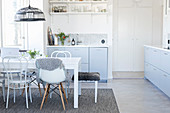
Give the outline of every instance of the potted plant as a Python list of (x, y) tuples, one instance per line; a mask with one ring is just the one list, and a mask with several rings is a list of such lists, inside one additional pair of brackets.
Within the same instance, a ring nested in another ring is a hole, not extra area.
[(30, 53), (29, 54), (31, 58), (31, 59), (35, 59), (35, 56), (38, 55), (39, 55), (39, 51), (33, 50), (35, 51), (30, 50), (26, 53)]
[(64, 40), (65, 42), (66, 38), (70, 37), (67, 35), (66, 36), (64, 32), (60, 32), (59, 34), (55, 34), (56, 37), (59, 37), (59, 41), (60, 40), (62, 45), (64, 45)]

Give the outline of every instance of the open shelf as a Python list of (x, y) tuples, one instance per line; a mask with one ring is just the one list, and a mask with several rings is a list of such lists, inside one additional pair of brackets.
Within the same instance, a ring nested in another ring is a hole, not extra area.
[(89, 15), (93, 14), (96, 15), (94, 14), (99, 15), (105, 15), (109, 13), (107, 12), (60, 12), (54, 13), (56, 12), (50, 12), (51, 15), (68, 15), (66, 14), (75, 15), (86, 15), (90, 14)]
[(53, 1), (50, 0), (49, 3), (53, 4), (57, 3), (64, 4), (93, 4), (91, 3), (96, 4), (101, 4), (105, 3), (105, 4), (109, 2), (107, 1), (61, 1), (51, 0)]

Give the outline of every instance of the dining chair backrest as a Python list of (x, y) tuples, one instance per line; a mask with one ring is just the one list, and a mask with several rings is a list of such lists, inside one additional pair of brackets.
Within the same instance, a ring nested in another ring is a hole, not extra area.
[[(16, 80), (20, 81), (19, 83), (24, 81), (24, 79), (26, 83), (27, 76), (26, 76), (28, 65), (28, 61), (25, 57), (17, 56), (19, 57), (15, 56), (6, 56), (8, 57), (4, 57), (2, 60), (3, 66), (5, 71), (6, 71), (8, 79), (8, 81), (11, 80), (9, 81), (14, 81), (14, 74), (17, 74), (17, 77), (19, 74), (19, 79)], [(17, 73), (14, 72), (16, 71)], [(21, 73), (18, 73), (19, 72)]]
[(19, 48), (8, 48), (4, 47), (6, 48), (1, 48), (1, 58), (3, 58), (9, 56), (19, 56)]
[(54, 51), (51, 55), (51, 57), (72, 57), (70, 52), (68, 51)]
[(36, 60), (36, 68), (38, 68), (39, 74), (39, 78), (43, 81), (49, 83), (59, 83), (65, 81), (66, 77), (64, 65), (63, 66), (62, 60), (61, 60), (57, 58), (53, 58), (47, 57), (49, 58), (40, 58)]

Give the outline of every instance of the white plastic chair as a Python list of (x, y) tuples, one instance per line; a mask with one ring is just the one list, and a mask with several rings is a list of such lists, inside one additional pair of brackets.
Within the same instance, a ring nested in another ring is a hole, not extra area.
[[(46, 86), (45, 91), (42, 102), (40, 107), (40, 111), (42, 109), (45, 98), (46, 98), (46, 102), (47, 101), (48, 95), (50, 92), (49, 93), (50, 87), (50, 85), (58, 85), (61, 99), (63, 105), (63, 109), (65, 110), (65, 106), (62, 94), (62, 90), (63, 91), (66, 102), (68, 103), (65, 92), (63, 87), (62, 82), (64, 82), (66, 78), (65, 73), (64, 65), (63, 65), (61, 60), (57, 58), (40, 58), (42, 59), (37, 59), (36, 62), (36, 67), (38, 68), (39, 72), (39, 77), (42, 81), (46, 82)], [(55, 87), (54, 89), (56, 89)]]
[[(68, 51), (54, 51), (51, 55), (51, 57), (55, 57), (60, 58), (60, 57), (71, 58), (72, 56), (70, 52)], [(68, 92), (70, 92), (70, 87), (69, 89), (71, 78), (71, 77), (67, 69), (66, 81), (67, 83), (67, 87), (65, 87), (66, 96), (68, 99)], [(50, 98), (52, 98), (52, 92), (50, 95)], [(68, 90), (67, 92), (67, 88), (68, 86)]]
[[(12, 56), (8, 57), (4, 57), (2, 61), (3, 62), (3, 66), (6, 72), (8, 80), (8, 86), (7, 97), (6, 108), (8, 108), (9, 94), (10, 89), (13, 89), (14, 91), (14, 104), (15, 102), (15, 89), (24, 89), (25, 87), (26, 101), (26, 108), (28, 108), (28, 103), (27, 88), (29, 88), (30, 100), (32, 102), (31, 90), (30, 83), (31, 79), (28, 78), (27, 75), (28, 60), (25, 58), (23, 57)], [(15, 74), (11, 72), (14, 70), (20, 70), (20, 73), (19, 74)], [(16, 87), (16, 84), (19, 84), (20, 86), (21, 87)]]

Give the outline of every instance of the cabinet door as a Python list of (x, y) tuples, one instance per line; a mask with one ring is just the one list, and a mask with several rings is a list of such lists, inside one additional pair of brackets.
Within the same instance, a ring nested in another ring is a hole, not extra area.
[(119, 8), (124, 7), (128, 8), (133, 7), (137, 4), (136, 3), (134, 0), (118, 0), (118, 6)]
[(161, 64), (160, 62), (161, 66), (160, 67), (161, 69), (169, 74), (170, 74), (170, 52), (161, 51)]
[(144, 70), (144, 74), (147, 79), (150, 79), (150, 64), (146, 63), (145, 62)]
[(133, 51), (133, 47), (134, 33), (134, 9), (132, 8), (119, 8), (118, 17), (118, 42), (117, 46), (118, 44), (117, 51), (118, 49), (117, 54), (117, 66), (118, 70), (116, 71), (132, 71), (133, 69), (133, 53), (134, 55)]
[[(47, 53), (48, 57), (51, 57), (51, 54), (55, 51), (64, 51), (66, 49), (63, 47), (47, 47)], [(61, 55), (58, 56), (63, 57)]]
[(144, 49), (143, 45), (150, 45), (152, 42), (152, 8), (136, 8), (135, 11), (135, 36), (134, 45), (134, 49), (133, 54), (134, 52), (133, 65), (133, 71), (143, 71), (144, 69)]
[(88, 66), (89, 68), (88, 64), (81, 64), (81, 72), (89, 72)]
[(90, 68), (89, 66), (90, 72), (99, 72), (100, 74), (100, 78), (104, 80), (108, 79), (108, 65), (107, 67), (108, 63), (108, 55), (107, 48), (90, 48)]
[(88, 64), (88, 48), (81, 48), (75, 47), (77, 48), (69, 47), (71, 48), (66, 48), (65, 50), (70, 52), (73, 58), (74, 57), (81, 57), (81, 63), (84, 64)]
[(151, 58), (150, 55), (151, 54), (150, 51), (150, 47), (144, 47), (144, 60), (145, 62), (150, 63)]
[(162, 71), (161, 72), (161, 73), (159, 77), (159, 83), (158, 88), (164, 92), (164, 93), (170, 97), (170, 75)]
[(154, 48), (150, 48), (150, 55), (151, 53), (150, 58), (151, 56), (150, 62), (152, 65), (158, 68), (160, 67), (160, 59), (161, 61), (160, 57), (161, 55), (160, 50)]
[(159, 76), (161, 73), (161, 71), (157, 68), (151, 65), (151, 72), (150, 76), (151, 76), (150, 80), (153, 84), (157, 86), (158, 84), (159, 86), (160, 81), (159, 80)]
[(152, 6), (153, 2), (152, 4), (153, 0), (136, 0), (137, 7), (152, 7)]

